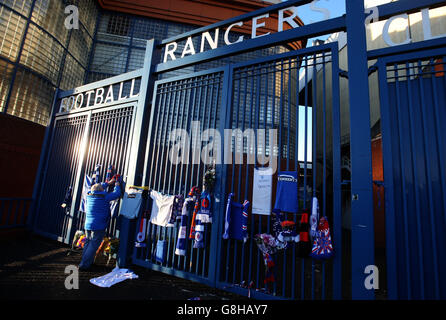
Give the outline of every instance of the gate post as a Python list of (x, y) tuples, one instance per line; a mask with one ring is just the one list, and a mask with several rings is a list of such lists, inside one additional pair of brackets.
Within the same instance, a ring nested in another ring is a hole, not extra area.
[(365, 26), (365, 15), (364, 2), (360, 0), (346, 0), (346, 16), (348, 59), (349, 98), (350, 106), (350, 150), (351, 156), (351, 225), (352, 293), (352, 299), (374, 299), (374, 290), (367, 290), (364, 284), (365, 278), (364, 270), (369, 265), (374, 265), (374, 224), (371, 153), (370, 112), (367, 48)]
[[(146, 145), (148, 126), (148, 122), (151, 108), (145, 108), (150, 102), (152, 97), (154, 80), (152, 73), (155, 59), (156, 41), (153, 39), (147, 41), (144, 64), (139, 96), (131, 145), (131, 149), (129, 159), (129, 166), (126, 185), (138, 185), (142, 183), (142, 174), (145, 158), (145, 154), (144, 149)], [(127, 265), (131, 257), (136, 225), (136, 219), (131, 220), (120, 215), (119, 242), (119, 249), (117, 259), (117, 265), (121, 268)]]
[(69, 221), (67, 227), (67, 232), (64, 241), (65, 244), (70, 244), (73, 239), (74, 235), (72, 228), (72, 226), (75, 226), (78, 218), (81, 199), (82, 197), (82, 192), (84, 185), (85, 170), (89, 147), (89, 140), (91, 128), (91, 120), (92, 112), (90, 111), (86, 122), (86, 126), (84, 130), (82, 141), (80, 149), (80, 155), (78, 161), (78, 166), (74, 181), (75, 181), (73, 189), (73, 197), (72, 202), (73, 204), (70, 211)]

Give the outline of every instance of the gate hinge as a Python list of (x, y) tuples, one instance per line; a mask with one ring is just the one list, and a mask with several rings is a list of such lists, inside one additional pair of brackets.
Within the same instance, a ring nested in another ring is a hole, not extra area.
[(377, 64), (375, 64), (371, 66), (368, 68), (368, 74), (369, 76), (374, 73), (374, 72), (378, 70), (378, 68)]
[(348, 72), (344, 70), (339, 70), (339, 75), (340, 77), (348, 79)]

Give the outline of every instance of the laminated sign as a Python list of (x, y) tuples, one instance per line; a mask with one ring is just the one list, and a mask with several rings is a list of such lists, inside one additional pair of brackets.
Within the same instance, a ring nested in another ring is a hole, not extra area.
[(272, 178), (273, 172), (272, 168), (254, 168), (253, 194), (252, 211), (253, 214), (270, 215), (271, 211), (272, 193)]

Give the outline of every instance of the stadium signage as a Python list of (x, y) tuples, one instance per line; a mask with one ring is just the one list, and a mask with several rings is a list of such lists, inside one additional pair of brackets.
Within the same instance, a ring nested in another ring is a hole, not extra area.
[[(71, 111), (79, 111), (77, 110), (93, 107), (99, 107), (117, 102), (121, 102), (130, 99), (134, 99), (139, 96), (139, 92), (135, 93), (135, 79), (132, 79), (131, 82), (129, 95), (124, 94), (124, 87), (125, 83), (124, 81), (119, 83), (111, 84), (107, 86), (80, 92), (61, 99), (59, 110), (59, 113), (67, 113)], [(115, 90), (118, 86), (120, 90)]]

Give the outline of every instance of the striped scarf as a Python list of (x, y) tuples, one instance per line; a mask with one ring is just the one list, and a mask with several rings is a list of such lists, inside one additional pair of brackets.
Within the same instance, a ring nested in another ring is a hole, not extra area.
[(197, 215), (200, 209), (200, 191), (198, 187), (193, 187), (189, 194), (189, 196), (194, 196), (195, 202), (194, 208), (191, 225), (189, 237), (189, 239), (195, 239), (196, 227), (196, 221)]
[(210, 197), (209, 192), (203, 191), (201, 195), (200, 200), (201, 205), (199, 211), (196, 215), (195, 237), (194, 248), (204, 248), (204, 234), (205, 228), (204, 224), (211, 222), (212, 218), (210, 214)]
[(182, 256), (186, 255), (187, 237), (187, 223), (188, 213), (191, 208), (192, 203), (196, 203), (199, 193), (199, 189), (196, 187), (192, 188), (184, 202), (181, 215), (180, 224), (177, 243), (175, 253), (177, 255)]

